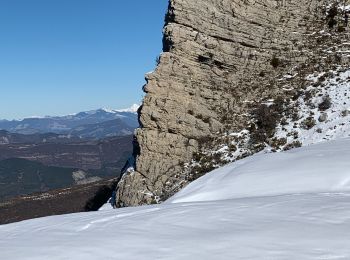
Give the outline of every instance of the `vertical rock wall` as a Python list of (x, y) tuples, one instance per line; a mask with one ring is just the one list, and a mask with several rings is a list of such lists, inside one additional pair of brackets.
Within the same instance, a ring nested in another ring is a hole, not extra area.
[(258, 102), (264, 97), (278, 95), (282, 91), (277, 84), (272, 84), (272, 79), (296, 64), (302, 63), (311, 55), (306, 48), (308, 36), (319, 21), (320, 8), (326, 1), (316, 0), (170, 0), (164, 29), (163, 50), (156, 70), (146, 76), (147, 84), (143, 87), (146, 94), (139, 114), (142, 127), (137, 130), (138, 153), (135, 172), (124, 176), (118, 187), (118, 201), (121, 206), (130, 206), (154, 202), (158, 198), (164, 199), (181, 185), (181, 176), (184, 164), (190, 162), (194, 153), (198, 150), (201, 143), (229, 128), (238, 131), (246, 127), (251, 103)]

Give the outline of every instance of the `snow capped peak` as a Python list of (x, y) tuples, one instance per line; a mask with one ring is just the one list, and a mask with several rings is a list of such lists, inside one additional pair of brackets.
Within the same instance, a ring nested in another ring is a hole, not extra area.
[(82, 112), (90, 115), (95, 114), (99, 112), (103, 112), (113, 114), (124, 112), (133, 113), (137, 113), (137, 111), (140, 106), (141, 105), (135, 104), (134, 103), (131, 107), (122, 109), (116, 109), (106, 108), (106, 107), (95, 110), (88, 111), (84, 112)]
[(136, 113), (140, 105), (134, 104), (130, 107), (125, 109), (113, 109), (104, 107), (99, 109), (86, 111), (77, 113), (75, 114), (71, 114), (74, 116), (82, 114), (90, 115), (94, 115), (101, 112), (111, 114), (116, 114), (122, 112)]
[[(83, 111), (80, 112), (63, 115), (56, 115), (34, 116), (30, 116), (23, 118), (11, 120), (13, 121), (22, 121), (28, 119), (43, 119), (64, 118), (74, 118), (75, 116), (94, 115), (98, 113), (104, 112), (105, 113), (114, 114), (126, 112), (129, 113), (134, 113), (136, 114), (140, 106), (139, 104), (134, 104), (129, 107), (130, 108), (118, 109), (113, 109), (105, 107), (98, 109)], [(4, 119), (0, 119), (0, 122), (5, 122), (12, 121), (10, 120)]]
[(114, 111), (119, 112), (124, 112), (137, 113), (138, 108), (139, 110), (140, 105), (138, 104), (134, 104), (130, 107), (125, 109), (119, 109)]
[(115, 113), (115, 111), (111, 109), (107, 108), (102, 108), (99, 110), (107, 113)]

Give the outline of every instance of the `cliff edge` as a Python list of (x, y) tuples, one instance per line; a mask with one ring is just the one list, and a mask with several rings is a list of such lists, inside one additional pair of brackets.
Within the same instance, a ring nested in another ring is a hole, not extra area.
[[(117, 198), (119, 206), (130, 206), (155, 203), (166, 199), (202, 173), (228, 161), (232, 161), (256, 152), (267, 146), (283, 149), (299, 145), (294, 141), (281, 140), (275, 137), (275, 129), (283, 118), (294, 106), (293, 101), (306, 91), (305, 77), (321, 66), (320, 71), (330, 64), (348, 64), (348, 60), (337, 60), (336, 56), (326, 55), (330, 62), (318, 60), (323, 54), (322, 46), (335, 41), (331, 36), (340, 32), (336, 31), (326, 34), (323, 30), (331, 30), (329, 8), (330, 0), (217, 0), (170, 0), (165, 20), (163, 43), (163, 52), (159, 57), (159, 63), (155, 71), (146, 75), (147, 84), (143, 88), (146, 95), (139, 113), (140, 128), (136, 131), (136, 143), (134, 151), (137, 156), (135, 171), (124, 175), (118, 186)], [(225, 144), (232, 153), (224, 158), (216, 152)]]

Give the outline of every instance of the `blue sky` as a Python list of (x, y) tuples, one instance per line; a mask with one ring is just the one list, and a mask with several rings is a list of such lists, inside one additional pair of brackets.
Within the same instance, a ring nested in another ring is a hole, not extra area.
[(57, 115), (71, 113), (103, 107), (116, 108), (129, 107), (132, 103), (141, 101), (143, 94), (141, 88), (144, 83), (144, 74), (154, 69), (156, 56), (161, 52), (162, 30), (167, 4), (167, 0), (54, 0), (0, 0), (0, 119), (24, 118), (28, 116)]

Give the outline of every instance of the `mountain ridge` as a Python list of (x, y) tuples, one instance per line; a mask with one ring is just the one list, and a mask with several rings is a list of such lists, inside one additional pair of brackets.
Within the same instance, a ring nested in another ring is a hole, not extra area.
[[(0, 120), (0, 129), (13, 133), (28, 135), (50, 133), (65, 135), (69, 138), (70, 134), (75, 133), (79, 132), (78, 128), (85, 128), (85, 134), (81, 135), (75, 134), (75, 137), (95, 139), (121, 135), (129, 135), (133, 133), (134, 129), (138, 127), (138, 120), (135, 111), (138, 105), (134, 105), (131, 109), (115, 110), (100, 109), (80, 112), (75, 114), (62, 116), (52, 116), (27, 118), (20, 120)], [(100, 132), (105, 132), (105, 134), (96, 134), (93, 132), (100, 128)], [(92, 127), (90, 135), (89, 132), (88, 127)], [(115, 124), (113, 127), (112, 120)], [(105, 128), (108, 124), (109, 128)], [(102, 124), (99, 127), (98, 124)]]
[(1, 119), (0, 117), (0, 122), (3, 121), (21, 121), (25, 119), (34, 119), (53, 118), (57, 118), (74, 116), (80, 113), (84, 113), (93, 114), (99, 111), (103, 111), (109, 113), (127, 112), (128, 113), (137, 113), (138, 108), (139, 110), (140, 105), (136, 104), (134, 104), (130, 106), (131, 107), (120, 109), (113, 109), (105, 107), (100, 108), (91, 110), (86, 110), (74, 113), (63, 115), (58, 115), (52, 116), (48, 115), (42, 116), (31, 116), (25, 117), (21, 119)]

